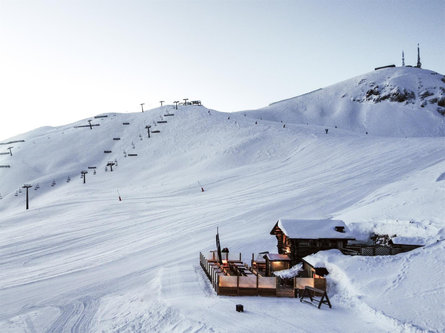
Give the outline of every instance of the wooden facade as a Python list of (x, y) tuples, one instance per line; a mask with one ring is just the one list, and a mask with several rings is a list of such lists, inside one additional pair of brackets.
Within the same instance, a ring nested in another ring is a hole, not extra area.
[[(301, 258), (322, 250), (337, 249), (342, 249), (346, 247), (349, 240), (355, 240), (349, 234), (347, 229), (343, 221), (321, 220), (279, 220), (269, 234), (276, 236), (278, 253), (288, 255), (291, 261), (292, 266), (301, 261)], [(316, 227), (309, 233), (305, 230), (305, 226), (312, 224)], [(322, 225), (323, 227), (318, 234), (316, 225)], [(323, 223), (329, 224), (330, 230), (326, 231), (327, 227)], [(301, 236), (299, 230), (299, 225), (301, 225)], [(287, 229), (292, 231), (291, 233)]]

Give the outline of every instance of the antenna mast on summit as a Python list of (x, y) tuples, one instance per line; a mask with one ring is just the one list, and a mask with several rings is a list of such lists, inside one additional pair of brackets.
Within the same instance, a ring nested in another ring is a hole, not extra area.
[(420, 53), (420, 48), (418, 43), (417, 47), (418, 53), (417, 66), (415, 67), (420, 68), (421, 68)]
[(405, 63), (404, 52), (402, 49), (402, 67), (405, 67)]

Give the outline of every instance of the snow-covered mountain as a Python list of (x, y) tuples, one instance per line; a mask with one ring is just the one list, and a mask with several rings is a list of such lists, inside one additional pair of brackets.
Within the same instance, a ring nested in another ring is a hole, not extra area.
[[(0, 332), (109, 332), (240, 332), (300, 331), (363, 332), (389, 331), (393, 332), (444, 331), (442, 300), (445, 296), (442, 279), (445, 270), (441, 264), (445, 257), (445, 218), (443, 208), (445, 200), (445, 139), (433, 119), (442, 117), (429, 103), (421, 110), (425, 122), (420, 125), (417, 118), (402, 118), (412, 136), (400, 128), (397, 133), (404, 137), (378, 136), (369, 128), (368, 135), (353, 126), (357, 118), (350, 114), (349, 127), (339, 122), (326, 134), (321, 114), (308, 124), (277, 115), (294, 115), (290, 100), (259, 111), (233, 114), (223, 113), (197, 106), (168, 106), (136, 114), (108, 114), (55, 128), (41, 128), (2, 143), (0, 153), (13, 146), (12, 155), (0, 154), (0, 165), (10, 165), (0, 170)], [(278, 218), (330, 218), (343, 219), (358, 238), (373, 231), (420, 238), (427, 246), (408, 253), (384, 257), (351, 257), (332, 251), (317, 254), (310, 259), (322, 263), (330, 272), (328, 279), (332, 310), (319, 310), (295, 299), (256, 297), (216, 297), (198, 263), (198, 252), (213, 249), (217, 225), (223, 246), (241, 252), (248, 263), (251, 252), (276, 251), (276, 240), (269, 233)], [(386, 99), (378, 104), (372, 101), (348, 102), (367, 106), (367, 113), (393, 102), (402, 117), (401, 104)], [(25, 210), (25, 193), (17, 191), (25, 183), (30, 183), (30, 210)], [(386, 114), (378, 110), (375, 122), (387, 122)], [(236, 303), (243, 303), (247, 312), (241, 314), (234, 311)], [(85, 185), (79, 176), (82, 170), (88, 170)], [(427, 137), (418, 137), (425, 125), (429, 128)], [(111, 171), (106, 165), (111, 161), (117, 163)], [(87, 120), (100, 125), (89, 128)], [(151, 138), (147, 132), (146, 125), (151, 125)], [(425, 90), (431, 85), (422, 79)]]
[(362, 133), (368, 133), (373, 135), (403, 137), (408, 136), (445, 136), (445, 76), (432, 71), (411, 67), (397, 67), (382, 69), (369, 73), (299, 96), (274, 103), (260, 110), (249, 112), (249, 116), (288, 123), (313, 124), (335, 129), (335, 127)]

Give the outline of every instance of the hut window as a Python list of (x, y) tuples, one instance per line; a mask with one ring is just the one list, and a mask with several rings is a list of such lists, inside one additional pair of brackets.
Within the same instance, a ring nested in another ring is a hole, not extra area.
[(298, 246), (301, 247), (309, 247), (309, 241), (300, 241), (299, 243), (298, 241)]

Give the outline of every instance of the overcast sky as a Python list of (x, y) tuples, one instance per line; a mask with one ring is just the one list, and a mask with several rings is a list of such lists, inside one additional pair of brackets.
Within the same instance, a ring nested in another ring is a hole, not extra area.
[(87, 0), (0, 0), (0, 140), (43, 126), (58, 126), (106, 112), (140, 112), (140, 102), (147, 108), (158, 107), (160, 99), (170, 103), (183, 98), (200, 99), (205, 106), (222, 111), (236, 111), (259, 108), (278, 100), (291, 97), (371, 71), (374, 67), (390, 64), (401, 65), (401, 50), (405, 50), (406, 64), (416, 64), (417, 43), (420, 43), (423, 67), (445, 74), (445, 1), (371, 1), (279, 1), (223, 1), (201, 0), (197, 1)]

